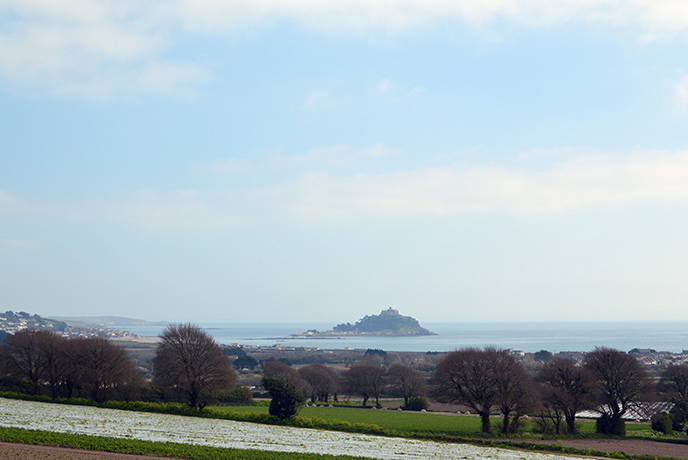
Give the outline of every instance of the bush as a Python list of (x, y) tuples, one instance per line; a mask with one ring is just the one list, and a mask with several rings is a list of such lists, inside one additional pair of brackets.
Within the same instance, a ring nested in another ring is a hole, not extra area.
[(251, 391), (246, 387), (236, 387), (222, 396), (219, 401), (229, 405), (236, 405), (249, 406), (254, 404), (253, 397)]
[(556, 434), (556, 427), (554, 423), (550, 420), (544, 417), (540, 417), (536, 419), (533, 428), (533, 432), (538, 433), (549, 435), (553, 435)]
[(300, 407), (307, 398), (308, 394), (305, 388), (292, 376), (287, 374), (280, 377), (263, 378), (263, 387), (269, 392), (272, 398), (269, 408), (269, 414), (280, 419), (286, 419), (294, 417), (297, 414)]
[(681, 432), (688, 430), (688, 407), (685, 402), (679, 400), (675, 404), (669, 413), (673, 416), (672, 425), (673, 430)]
[(622, 418), (612, 418), (607, 414), (603, 414), (596, 422), (596, 427), (597, 433), (606, 434), (610, 434), (614, 435), (625, 436), (626, 433), (625, 422)]
[(429, 404), (428, 399), (422, 396), (416, 396), (410, 398), (407, 405), (403, 407), (405, 410), (416, 411), (426, 410), (429, 408)]
[(651, 419), (651, 426), (653, 430), (661, 432), (667, 434), (671, 434), (673, 430), (673, 415), (666, 412), (662, 412), (653, 415)]

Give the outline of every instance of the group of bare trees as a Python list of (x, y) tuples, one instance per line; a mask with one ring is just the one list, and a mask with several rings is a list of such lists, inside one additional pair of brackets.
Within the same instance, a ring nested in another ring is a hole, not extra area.
[[(571, 434), (576, 432), (576, 413), (590, 408), (601, 414), (596, 425), (600, 433), (624, 434), (623, 417), (639, 402), (650, 401), (655, 393), (653, 382), (633, 355), (609, 348), (598, 348), (587, 354), (582, 362), (559, 356), (552, 357), (531, 374), (506, 350), (489, 348), (465, 348), (449, 353), (439, 361), (430, 379), (431, 393), (438, 401), (463, 405), (481, 417), (483, 431), (491, 432), (490, 415), (498, 412), (502, 417), (501, 431), (507, 433), (516, 431), (525, 414), (539, 414), (540, 421), (558, 433), (564, 429)], [(0, 382), (3, 387), (34, 394), (49, 394), (53, 397), (84, 397), (99, 401), (110, 399), (130, 400), (139, 397), (146, 386), (141, 375), (124, 350), (106, 339), (98, 337), (65, 338), (53, 332), (42, 330), (23, 330), (6, 337), (0, 349)], [(341, 393), (360, 395), (364, 407), (372, 397), (378, 407), (382, 394), (402, 397), (407, 408), (412, 398), (427, 395), (426, 379), (419, 371), (399, 362), (384, 367), (378, 363), (357, 363), (340, 372), (321, 364), (310, 364), (297, 370), (279, 361), (264, 363), (262, 385), (272, 397), (270, 412), (283, 419), (292, 416), (306, 399), (325, 402)], [(172, 324), (161, 335), (154, 362), (152, 384), (158, 399), (184, 401), (190, 406), (201, 409), (211, 400), (233, 388), (238, 380), (229, 360), (215, 340), (199, 327), (191, 324)], [(674, 429), (685, 430), (688, 420), (688, 365), (670, 365), (664, 372), (657, 387), (666, 401), (673, 403), (672, 413)]]
[(0, 367), (6, 387), (38, 395), (46, 387), (52, 397), (86, 397), (98, 401), (110, 399), (131, 399), (137, 396), (143, 384), (143, 380), (123, 349), (100, 337), (85, 337), (65, 338), (52, 331), (26, 329), (6, 337), (4, 345), (0, 350)]
[[(535, 375), (531, 375), (507, 351), (494, 348), (466, 348), (448, 354), (438, 365), (432, 378), (434, 395), (442, 401), (468, 406), (481, 417), (483, 431), (490, 432), (490, 414), (496, 411), (503, 416), (502, 432), (515, 431), (522, 416), (529, 413), (540, 413), (542, 417), (550, 419), (559, 433), (562, 420), (566, 423), (567, 432), (576, 432), (575, 414), (586, 409), (598, 410), (600, 414), (597, 426), (599, 432), (617, 434), (624, 433), (623, 417), (635, 404), (653, 399), (652, 382), (645, 371), (633, 356), (611, 348), (598, 348), (587, 354), (582, 364), (568, 358), (557, 357), (543, 365)], [(688, 409), (688, 374), (685, 381), (678, 378), (670, 379), (678, 399), (685, 401)], [(673, 375), (681, 374), (674, 369)]]
[(317, 363), (304, 366), (298, 370), (300, 377), (308, 384), (311, 402), (321, 401), (322, 402), (328, 402), (331, 395), (335, 397), (340, 389), (339, 374), (333, 369), (322, 364)]
[(312, 402), (320, 401), (327, 402), (332, 395), (336, 399), (339, 392), (362, 396), (362, 406), (366, 406), (370, 398), (374, 398), (379, 407), (379, 398), (384, 394), (404, 397), (407, 406), (411, 397), (424, 395), (426, 391), (425, 380), (421, 373), (401, 363), (395, 363), (387, 369), (379, 365), (369, 364), (355, 364), (345, 371), (340, 372), (321, 364), (311, 364), (296, 370), (281, 361), (272, 361), (264, 364), (263, 386), (272, 398), (270, 413), (281, 418), (286, 418), (295, 414), (300, 404), (310, 397)]
[(483, 432), (491, 432), (490, 414), (496, 409), (503, 414), (503, 431), (508, 432), (516, 429), (519, 419), (531, 409), (533, 404), (532, 379), (525, 369), (505, 350), (490, 348), (482, 350), (475, 348), (466, 348), (449, 354), (439, 363), (432, 378), (433, 394), (439, 401), (464, 405), (469, 407), (481, 417)]
[(405, 364), (395, 363), (387, 369), (380, 366), (369, 364), (355, 364), (342, 374), (342, 385), (345, 392), (360, 395), (362, 399), (362, 405), (365, 406), (371, 397), (375, 399), (376, 406), (380, 406), (379, 399), (383, 393), (395, 396), (404, 397), (406, 407), (411, 397), (418, 396), (424, 396), (426, 392), (425, 380), (421, 373)]
[[(128, 400), (141, 398), (145, 383), (140, 372), (130, 359), (125, 350), (102, 337), (80, 337), (66, 338), (55, 332), (44, 330), (26, 329), (7, 336), (0, 350), (0, 379), (4, 388), (32, 394), (48, 393), (51, 397), (84, 397), (100, 402), (111, 399)], [(198, 327), (190, 324), (180, 324), (168, 326), (161, 336), (161, 341), (156, 353), (153, 384), (158, 388), (162, 398), (187, 402), (190, 406), (200, 408), (219, 392), (230, 390), (236, 383), (236, 377), (229, 361), (223, 354), (221, 349), (208, 334)]]

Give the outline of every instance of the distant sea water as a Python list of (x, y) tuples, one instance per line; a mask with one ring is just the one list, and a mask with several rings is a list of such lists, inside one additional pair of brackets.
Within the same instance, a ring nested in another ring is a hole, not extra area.
[[(468, 346), (483, 347), (488, 345), (531, 352), (546, 350), (553, 352), (570, 351), (591, 351), (597, 346), (604, 346), (626, 351), (636, 348), (650, 348), (660, 351), (680, 352), (688, 349), (688, 321), (669, 322), (578, 322), (564, 323), (560, 322), (506, 323), (423, 323), (422, 326), (438, 334), (433, 336), (409, 337), (372, 337), (320, 338), (291, 338), (290, 334), (297, 334), (313, 329), (324, 331), (333, 328), (333, 323), (199, 323), (218, 343), (263, 346), (280, 345), (298, 347), (316, 347), (324, 349), (381, 349), (387, 351), (444, 352)], [(165, 326), (133, 326), (122, 328), (141, 336), (158, 336)]]

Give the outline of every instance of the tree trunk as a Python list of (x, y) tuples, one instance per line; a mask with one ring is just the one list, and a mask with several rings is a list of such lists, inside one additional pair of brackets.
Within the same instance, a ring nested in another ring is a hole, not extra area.
[(502, 433), (506, 433), (505, 434), (509, 432), (509, 424), (510, 420), (509, 413), (507, 412), (503, 414)]
[(565, 416), (568, 432), (570, 434), (575, 434), (576, 432), (575, 419), (575, 413), (566, 413)]
[(490, 416), (489, 412), (479, 412), (480, 418), (481, 416), (482, 427), (482, 431), (485, 433), (491, 433)]

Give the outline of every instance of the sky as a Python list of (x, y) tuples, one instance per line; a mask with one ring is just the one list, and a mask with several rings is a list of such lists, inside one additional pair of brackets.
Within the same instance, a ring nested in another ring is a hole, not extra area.
[(676, 0), (248, 0), (0, 0), (0, 310), (25, 311), (47, 316), (117, 315), (152, 320), (207, 322), (347, 322), (392, 307), (423, 322), (688, 320), (688, 3)]

